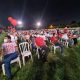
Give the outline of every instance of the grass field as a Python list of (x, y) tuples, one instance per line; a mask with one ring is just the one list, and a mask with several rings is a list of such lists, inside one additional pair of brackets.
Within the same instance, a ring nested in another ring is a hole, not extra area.
[[(57, 50), (56, 54), (52, 53), (54, 52), (49, 52), (47, 59), (47, 61), (45, 62), (42, 61), (37, 59), (37, 57), (34, 52), (32, 52), (33, 54), (33, 62), (29, 59), (26, 60), (26, 64), (24, 67), (23, 64), (21, 69), (20, 70), (17, 64), (15, 64), (11, 65), (12, 71), (12, 72), (14, 75), (13, 80), (80, 80), (80, 47), (78, 46), (76, 47), (70, 48), (66, 48), (64, 52), (64, 55), (63, 55)], [(2, 71), (1, 74), (1, 78), (2, 80), (6, 80), (6, 77), (2, 75)]]
[[(59, 51), (56, 52), (56, 55), (54, 55), (54, 54), (50, 52), (48, 55), (47, 60), (46, 62), (42, 62), (41, 60), (38, 60), (36, 55), (33, 56), (34, 60), (33, 63), (30, 59), (26, 61), (26, 65), (24, 67), (23, 65), (21, 69), (20, 70), (17, 64), (15, 64), (11, 66), (12, 70), (12, 72), (14, 75), (13, 80), (80, 80), (80, 52), (79, 54), (80, 50), (79, 47), (77, 47), (75, 48), (65, 49), (65, 51), (64, 55), (61, 55)], [(6, 76), (5, 78), (2, 74), (1, 76), (2, 80), (6, 80)]]

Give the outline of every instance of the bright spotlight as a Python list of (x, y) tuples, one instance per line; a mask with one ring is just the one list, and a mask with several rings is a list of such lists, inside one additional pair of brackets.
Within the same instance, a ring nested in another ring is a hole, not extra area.
[(37, 26), (41, 26), (41, 22), (37, 22)]
[(23, 24), (22, 21), (18, 21), (18, 25), (22, 25)]

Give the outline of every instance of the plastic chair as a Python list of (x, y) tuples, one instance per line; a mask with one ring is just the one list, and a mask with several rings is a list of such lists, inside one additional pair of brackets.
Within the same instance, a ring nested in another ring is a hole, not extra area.
[(56, 53), (56, 49), (61, 47), (57, 46), (54, 45), (53, 48), (54, 46), (54, 55)]
[(38, 60), (40, 58), (39, 51), (38, 52), (39, 48), (38, 46), (36, 50), (36, 55), (38, 55)]
[(31, 56), (31, 59), (33, 62), (32, 55), (30, 50), (30, 46), (28, 42), (23, 42), (19, 44), (20, 54), (21, 52), (22, 57), (23, 65), (25, 65), (25, 57), (26, 57), (29, 56), (27, 57)]
[(70, 42), (66, 41), (62, 43), (64, 44), (64, 47), (65, 45), (68, 49), (69, 43)]

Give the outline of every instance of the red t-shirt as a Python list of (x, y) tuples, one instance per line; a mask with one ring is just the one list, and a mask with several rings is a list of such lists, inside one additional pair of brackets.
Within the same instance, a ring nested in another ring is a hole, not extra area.
[(62, 38), (62, 34), (60, 32), (58, 36), (60, 38)]
[(53, 37), (50, 38), (51, 42), (54, 43), (58, 42), (58, 39), (57, 38), (53, 36)]
[(41, 37), (37, 37), (36, 39), (35, 37), (35, 42), (37, 46), (42, 47), (40, 46), (45, 46), (46, 45), (45, 40)]

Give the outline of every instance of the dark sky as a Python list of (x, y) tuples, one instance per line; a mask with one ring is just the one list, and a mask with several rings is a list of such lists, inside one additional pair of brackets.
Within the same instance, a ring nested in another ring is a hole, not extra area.
[(43, 24), (43, 25), (56, 24), (64, 23), (68, 23), (74, 20), (79, 21), (80, 19), (80, 0), (0, 0), (0, 18), (3, 23), (3, 24), (7, 24), (8, 23), (7, 18), (9, 16), (11, 16), (17, 19), (22, 19), (25, 23), (26, 24), (29, 26), (30, 26), (34, 25), (36, 21), (41, 20)]

